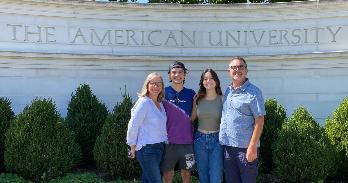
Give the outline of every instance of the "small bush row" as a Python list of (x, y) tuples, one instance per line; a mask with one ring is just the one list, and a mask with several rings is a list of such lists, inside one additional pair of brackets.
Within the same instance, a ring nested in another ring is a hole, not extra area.
[(94, 167), (93, 149), (96, 139), (100, 134), (103, 125), (108, 114), (105, 104), (101, 103), (93, 93), (88, 85), (82, 83), (74, 93), (68, 106), (68, 113), (66, 119), (63, 119), (58, 112), (55, 104), (51, 99), (37, 98), (32, 101), (31, 104), (26, 106), (23, 111), (15, 118), (8, 99), (4, 98), (0, 98), (0, 138), (0, 166), (2, 173), (6, 167), (7, 172), (15, 173), (26, 179), (38, 182), (52, 179), (71, 171), (73, 167), (80, 166)]
[(35, 182), (48, 181), (71, 171), (73, 167), (95, 168), (94, 158), (97, 162), (98, 168), (105, 171), (110, 176), (115, 179), (130, 179), (139, 177), (140, 168), (136, 161), (128, 159), (127, 154), (127, 147), (125, 140), (127, 126), (130, 116), (130, 111), (133, 104), (131, 97), (125, 94), (122, 102), (116, 105), (112, 113), (109, 115), (105, 104), (101, 103), (93, 93), (88, 85), (82, 84), (75, 91), (68, 106), (68, 111), (67, 116), (64, 120), (57, 111), (55, 103), (50, 99), (44, 99), (36, 98), (15, 118), (8, 99), (4, 98), (0, 98), (1, 142), (1, 160), (0, 165), (4, 165), (3, 172), (5, 167), (7, 172), (15, 173), (24, 178)]
[(348, 98), (346, 98), (336, 110), (332, 117), (327, 119), (324, 127), (320, 126), (311, 115), (304, 107), (298, 107), (290, 117), (286, 119), (285, 111), (283, 107), (277, 104), (275, 100), (271, 99), (266, 101), (266, 114), (264, 129), (261, 139), (260, 155), (261, 165), (260, 170), (262, 174), (272, 174), (276, 176), (278, 180), (286, 182), (318, 182), (323, 181), (329, 177), (334, 177), (341, 180), (347, 180), (348, 176)]
[[(130, 180), (139, 177), (140, 169), (136, 161), (127, 158), (127, 147), (125, 140), (127, 126), (133, 101), (129, 95), (124, 94), (122, 102), (118, 103), (109, 115), (104, 104), (100, 102), (92, 92), (88, 85), (84, 84), (77, 88), (69, 104), (67, 118), (63, 119), (57, 111), (55, 104), (51, 99), (34, 99), (16, 118), (11, 108), (9, 99), (0, 98), (0, 148), (0, 166), (5, 165), (7, 171), (33, 181), (48, 181), (71, 171), (72, 168), (78, 165), (93, 165), (96, 161), (96, 166), (114, 179), (126, 179)], [(346, 180), (348, 159), (348, 99), (344, 100), (332, 117), (327, 119), (325, 127), (320, 126), (305, 108), (299, 107), (287, 120), (285, 109), (274, 100), (269, 98), (266, 102), (266, 119), (263, 134), (261, 138), (260, 159), (261, 164), (260, 172), (264, 174), (273, 174), (287, 182), (314, 182), (323, 180), (329, 176), (338, 177)], [(11, 174), (5, 174), (0, 177), (2, 179), (16, 179), (20, 182), (19, 178)], [(74, 175), (68, 175), (67, 180), (74, 179)], [(90, 175), (82, 175), (90, 179)]]

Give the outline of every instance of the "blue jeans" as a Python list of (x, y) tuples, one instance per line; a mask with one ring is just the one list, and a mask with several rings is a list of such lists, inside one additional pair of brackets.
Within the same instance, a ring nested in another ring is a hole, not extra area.
[(161, 162), (165, 144), (163, 143), (158, 143), (154, 144), (146, 144), (148, 145), (142, 147), (140, 150), (136, 151), (136, 157), (142, 169), (142, 173), (141, 182), (144, 183), (162, 183), (162, 181), (160, 171), (160, 164)]
[(200, 183), (219, 183), (222, 181), (223, 167), (223, 147), (219, 143), (219, 133), (205, 134), (198, 131), (195, 134), (194, 147), (196, 162)]
[(241, 148), (226, 146), (224, 146), (224, 167), (226, 183), (256, 183), (256, 179), (258, 174), (258, 161), (257, 159), (252, 162), (248, 162), (246, 158), (246, 154), (247, 148)]

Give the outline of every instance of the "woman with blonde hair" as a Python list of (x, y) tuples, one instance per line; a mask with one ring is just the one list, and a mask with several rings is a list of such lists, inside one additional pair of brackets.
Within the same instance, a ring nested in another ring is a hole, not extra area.
[(162, 103), (164, 95), (163, 77), (158, 73), (154, 72), (149, 74), (145, 80), (141, 92), (138, 94), (139, 98), (131, 111), (131, 118), (128, 124), (127, 137), (127, 143), (130, 147), (130, 157), (137, 159), (142, 169), (142, 174), (141, 183), (162, 183), (160, 171), (160, 164), (164, 150), (165, 142), (167, 141), (166, 122), (167, 119), (165, 110)]

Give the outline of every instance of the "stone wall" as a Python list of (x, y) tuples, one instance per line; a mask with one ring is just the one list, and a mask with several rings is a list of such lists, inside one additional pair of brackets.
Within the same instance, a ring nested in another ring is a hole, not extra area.
[(342, 0), (331, 1), (266, 4), (201, 5), (139, 4), (102, 3), (83, 1), (23, 0), (13, 1), (3, 0), (0, 4), (0, 95), (11, 99), (15, 112), (19, 113), (35, 97), (50, 97), (55, 100), (60, 111), (64, 117), (70, 96), (80, 83), (88, 83), (99, 98), (111, 109), (121, 97), (125, 84), (129, 93), (136, 99), (136, 93), (140, 90), (144, 78), (149, 72), (156, 71), (164, 75), (166, 81), (168, 65), (175, 60), (180, 60), (187, 64), (189, 71), (186, 86), (197, 90), (200, 74), (205, 68), (210, 67), (218, 71), (224, 90), (230, 82), (226, 70), (230, 58), (237, 55), (244, 56), (248, 62), (250, 80), (261, 88), (266, 98), (275, 98), (286, 107), (289, 116), (297, 106), (306, 106), (321, 123), (334, 111), (344, 97), (348, 96), (348, 87), (344, 85), (348, 76), (348, 41), (348, 1)]

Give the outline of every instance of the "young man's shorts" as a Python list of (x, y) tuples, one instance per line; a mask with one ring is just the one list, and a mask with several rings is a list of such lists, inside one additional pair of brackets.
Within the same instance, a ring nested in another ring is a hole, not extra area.
[(179, 168), (182, 169), (191, 171), (194, 170), (195, 166), (195, 159), (194, 155), (193, 146), (192, 144), (166, 144), (165, 149), (163, 160), (161, 164), (161, 169), (163, 172), (171, 170), (174, 170), (176, 164), (179, 163)]

